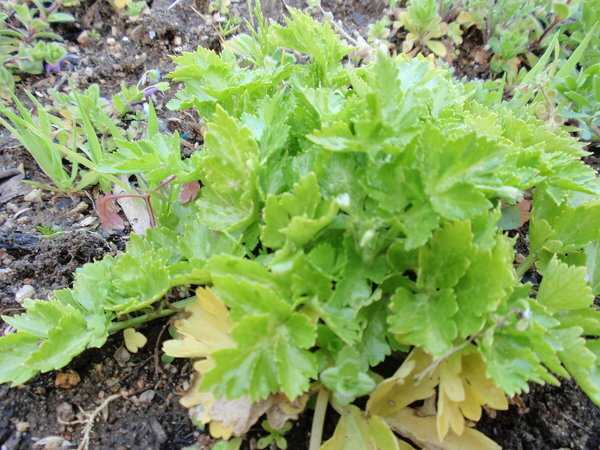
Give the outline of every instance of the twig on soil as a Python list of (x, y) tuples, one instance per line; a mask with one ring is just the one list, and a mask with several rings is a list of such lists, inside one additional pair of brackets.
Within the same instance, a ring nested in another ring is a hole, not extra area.
[(586, 427), (582, 425), (578, 422), (564, 413), (561, 412), (561, 414), (566, 420), (570, 422), (574, 425), (586, 432), (591, 434), (594, 432), (593, 431)]
[(173, 8), (183, 0), (176, 0), (168, 6), (167, 10), (171, 10)]
[(82, 439), (76, 450), (87, 450), (89, 447), (90, 434), (91, 434), (96, 417), (107, 407), (110, 402), (119, 398), (126, 398), (131, 394), (124, 392), (120, 392), (122, 393), (114, 394), (108, 397), (94, 410), (90, 414), (83, 412), (87, 415), (87, 419), (84, 421), (76, 421), (80, 423), (85, 423)]
[(159, 363), (160, 359), (159, 353), (160, 353), (159, 347), (161, 342), (161, 340), (165, 330), (167, 329), (170, 324), (170, 321), (167, 321), (160, 331), (156, 340), (154, 351), (154, 370), (156, 374), (158, 374), (162, 373), (162, 370)]
[(117, 394), (114, 394), (108, 397), (96, 408), (92, 412), (88, 412), (78, 405), (79, 409), (86, 418), (83, 420), (65, 421), (57, 417), (58, 422), (65, 425), (86, 425), (82, 431), (82, 438), (76, 450), (87, 450), (89, 447), (90, 437), (94, 424), (95, 420), (99, 414), (103, 412), (108, 405), (113, 401), (120, 398), (126, 399), (134, 395), (138, 395), (150, 389), (148, 387), (134, 392), (121, 392)]
[(341, 24), (333, 18), (333, 13), (326, 11), (319, 5), (318, 7), (319, 11), (326, 19), (331, 18), (329, 21), (334, 28), (345, 38), (352, 44), (356, 46), (360, 46), (362, 44), (358, 40), (349, 35)]

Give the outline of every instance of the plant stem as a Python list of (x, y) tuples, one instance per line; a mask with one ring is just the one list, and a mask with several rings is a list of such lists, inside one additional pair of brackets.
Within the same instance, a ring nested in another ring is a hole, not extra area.
[[(539, 38), (535, 41), (532, 44), (534, 48), (539, 48), (544, 38), (548, 35), (550, 31), (558, 25), (562, 20), (555, 14), (553, 22), (545, 29)], [(567, 0), (566, 5), (569, 5), (572, 1), (573, 0)]]
[(109, 327), (109, 334), (111, 334), (131, 327), (135, 327), (152, 320), (168, 316), (175, 313), (189, 303), (196, 299), (196, 297), (190, 297), (171, 304), (172, 309), (164, 309), (158, 312), (152, 312), (123, 321), (113, 323)]
[(315, 409), (311, 430), (309, 450), (318, 450), (321, 445), (324, 422), (328, 404), (330, 392), (325, 387), (321, 387), (319, 390), (317, 399)]
[(531, 267), (534, 263), (537, 257), (537, 251), (533, 251), (535, 252), (530, 252), (530, 253), (526, 258), (520, 265), (516, 271), (517, 277), (520, 279)]

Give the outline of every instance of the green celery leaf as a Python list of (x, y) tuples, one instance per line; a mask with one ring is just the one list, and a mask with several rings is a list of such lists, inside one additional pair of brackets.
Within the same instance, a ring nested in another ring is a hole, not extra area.
[(4, 321), (18, 330), (36, 336), (37, 338), (44, 339), (48, 337), (48, 333), (60, 320), (63, 314), (69, 307), (57, 300), (49, 300), (47, 301), (26, 299), (23, 305), (27, 312), (25, 313), (13, 316), (3, 316)]
[(590, 196), (586, 201), (574, 203), (576, 197), (572, 196), (558, 205), (545, 189), (539, 189), (535, 191), (530, 227), (531, 249), (538, 250), (549, 240), (561, 241), (565, 252), (584, 247), (588, 243), (600, 240), (600, 203), (598, 196)]
[(211, 230), (204, 225), (198, 222), (192, 222), (185, 226), (182, 233), (177, 239), (182, 255), (189, 259), (196, 258), (200, 260), (208, 260), (212, 257), (221, 254), (229, 254), (237, 256), (244, 256), (245, 252), (240, 243), (227, 233)]
[(545, 306), (554, 312), (566, 310), (578, 309), (587, 307), (593, 303), (594, 298), (591, 288), (586, 280), (586, 268), (570, 266), (560, 262), (554, 257), (547, 266), (541, 283), (538, 292), (537, 301)]
[(555, 336), (564, 344), (564, 350), (559, 352), (559, 356), (565, 367), (573, 376), (582, 389), (596, 405), (600, 406), (600, 347), (597, 341), (587, 341), (581, 335), (583, 330), (579, 327), (572, 327), (554, 331)]
[(391, 355), (391, 349), (387, 339), (387, 325), (388, 307), (385, 301), (380, 300), (361, 310), (357, 316), (358, 321), (364, 321), (366, 325), (362, 334), (362, 338), (357, 347), (362, 359), (366, 361), (369, 366), (375, 366), (384, 360), (386, 356)]
[(534, 381), (542, 384), (548, 377), (547, 371), (541, 364), (536, 352), (532, 350), (528, 337), (501, 333), (493, 335), (487, 335), (481, 342), (479, 347), (487, 367), (487, 373), (510, 397), (522, 392), (529, 392), (528, 381)]
[(473, 185), (465, 183), (460, 183), (453, 186), (446, 191), (434, 194), (431, 198), (433, 209), (443, 217), (452, 220), (471, 218), (482, 214), (491, 208), (491, 204), (482, 192), (475, 189)]
[(487, 312), (495, 311), (502, 300), (507, 297), (516, 281), (514, 271), (511, 266), (513, 259), (512, 241), (502, 236), (497, 234), (495, 246), (488, 250), (479, 250), (473, 258), (467, 271), (454, 288), (459, 308), (455, 317), (456, 322), (459, 328), (459, 335), (465, 338), (480, 331), (485, 322)]
[(209, 131), (205, 137), (205, 148), (201, 155), (202, 170), (203, 174), (201, 180), (204, 185), (200, 192), (200, 198), (196, 201), (200, 211), (200, 220), (210, 228), (223, 231), (235, 231), (250, 225), (257, 217), (258, 198), (256, 172), (258, 164), (259, 150), (256, 142), (253, 138), (250, 129), (240, 126), (237, 120), (229, 115), (221, 107), (217, 107), (213, 123), (209, 124)]
[(586, 262), (588, 271), (589, 281), (594, 295), (600, 295), (600, 240), (587, 244), (586, 249)]
[(270, 42), (275, 45), (284, 47), (299, 51), (309, 56), (317, 65), (321, 66), (323, 72), (322, 76), (335, 65), (340, 63), (341, 59), (350, 52), (351, 48), (336, 34), (328, 23), (317, 22), (313, 18), (297, 9), (289, 7), (288, 10), (291, 18), (285, 18), (286, 28), (273, 24), (271, 27)]
[(348, 404), (357, 398), (368, 394), (376, 388), (376, 383), (365, 371), (368, 366), (362, 361), (361, 354), (355, 349), (351, 347), (345, 347), (337, 354), (335, 366), (329, 368), (320, 373), (320, 377), (324, 385), (333, 393), (334, 399), (344, 405)]
[(39, 337), (25, 332), (18, 332), (16, 333), (7, 335), (0, 338), (0, 383), (11, 382), (13, 387), (23, 383), (36, 375), (39, 371), (24, 365), (25, 361), (29, 359), (30, 355), (38, 350)]
[(292, 312), (291, 299), (291, 294), (283, 282), (276, 275), (269, 272), (267, 268), (254, 261), (227, 255), (221, 255), (213, 258), (208, 262), (206, 268), (210, 273), (215, 293), (231, 310), (231, 316), (234, 321), (247, 315), (260, 314), (271, 314), (275, 317), (282, 318), (289, 316)]
[(48, 338), (42, 342), (37, 351), (31, 353), (24, 364), (30, 368), (45, 372), (63, 367), (70, 362), (72, 358), (80, 353), (89, 346), (92, 335), (87, 328), (86, 320), (81, 314), (67, 307), (61, 318), (57, 324), (48, 331)]
[(419, 271), (417, 283), (418, 287), (433, 290), (439, 288), (450, 288), (456, 285), (459, 280), (467, 271), (476, 252), (476, 247), (472, 242), (473, 238), (470, 221), (462, 221), (447, 224), (442, 228), (436, 231), (426, 246), (422, 247), (419, 253)]
[(270, 195), (267, 199), (264, 211), (265, 224), (262, 228), (261, 241), (266, 245), (272, 248), (281, 248), (287, 240), (299, 248), (307, 243), (334, 218), (338, 211), (338, 207), (335, 201), (322, 199), (319, 188), (316, 175), (311, 173), (294, 185), (294, 195), (287, 193), (277, 196)]
[(211, 390), (217, 397), (224, 396), (231, 399), (247, 395), (255, 402), (281, 390), (290, 398), (296, 398), (308, 389), (310, 379), (316, 378), (316, 357), (306, 349), (312, 346), (316, 338), (316, 326), (304, 315), (294, 313), (281, 322), (268, 315), (257, 315), (244, 317), (231, 332), (239, 348), (218, 351), (210, 355), (217, 365), (203, 376), (200, 386), (200, 390)]
[(406, 289), (401, 287), (392, 295), (390, 308), (393, 313), (388, 317), (389, 331), (398, 334), (401, 341), (417, 346), (423, 347), (426, 352), (436, 357), (441, 356), (452, 347), (452, 344), (458, 333), (457, 325), (452, 318), (456, 313), (458, 308), (456, 297), (451, 289), (443, 289), (437, 292), (429, 294), (420, 293), (415, 294)]
[(146, 252), (143, 258), (137, 258), (129, 252), (119, 257), (113, 269), (115, 276), (113, 284), (117, 291), (110, 297), (110, 304), (106, 308), (122, 314), (141, 309), (148, 306), (162, 298), (170, 288), (171, 284), (166, 264), (171, 253), (171, 249), (164, 249), (157, 252)]

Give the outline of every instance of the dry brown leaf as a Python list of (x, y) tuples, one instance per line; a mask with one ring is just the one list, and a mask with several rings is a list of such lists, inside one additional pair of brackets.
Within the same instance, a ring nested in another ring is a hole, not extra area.
[[(143, 199), (134, 197), (120, 197), (117, 201), (134, 232), (139, 235), (144, 235), (149, 228), (151, 228), (151, 220), (147, 205)], [(114, 195), (125, 195), (130, 194), (126, 190), (119, 186), (114, 186)], [(128, 179), (124, 176), (119, 176), (122, 182), (128, 185)]]
[(299, 416), (305, 409), (310, 395), (306, 393), (298, 397), (292, 401), (283, 393), (278, 393), (271, 396), (271, 406), (266, 412), (269, 425), (273, 428), (278, 430), (283, 428), (284, 424), (289, 420), (297, 420)]
[(197, 181), (193, 181), (191, 182), (185, 183), (181, 185), (181, 189), (179, 195), (179, 202), (182, 204), (186, 204), (195, 199), (200, 189), (200, 183)]
[(112, 198), (112, 194), (109, 190), (105, 196), (97, 198), (95, 202), (96, 209), (100, 218), (105, 231), (110, 234), (117, 230), (124, 230), (124, 220), (118, 215), (119, 209), (114, 198)]
[(516, 206), (520, 214), (520, 220), (518, 228), (519, 228), (523, 225), (530, 220), (532, 203), (531, 200), (526, 200), (519, 201), (516, 205)]

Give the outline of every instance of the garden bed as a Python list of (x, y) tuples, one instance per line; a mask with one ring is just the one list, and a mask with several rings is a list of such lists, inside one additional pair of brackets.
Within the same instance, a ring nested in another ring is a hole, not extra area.
[[(192, 369), (189, 363), (176, 360), (168, 364), (161, 360), (161, 344), (168, 336), (165, 318), (142, 328), (149, 342), (134, 355), (126, 351), (121, 333), (114, 334), (102, 348), (87, 350), (62, 370), (40, 375), (22, 386), (10, 389), (7, 385), (0, 386), (0, 445), (8, 449), (31, 448), (37, 440), (46, 439), (46, 448), (79, 444), (87, 415), (112, 396), (116, 396), (95, 422), (90, 437), (90, 448), (181, 448), (199, 443), (208, 446), (215, 441), (194, 425), (179, 402), (179, 394), (187, 389)], [(103, 95), (115, 93), (120, 83), (135, 84), (146, 70), (155, 69), (166, 75), (176, 67), (167, 56), (193, 50), (199, 45), (219, 51), (222, 43), (218, 30), (197, 13), (207, 14), (208, 2), (183, 0), (171, 8), (172, 1), (154, 0), (147, 12), (134, 19), (119, 17), (107, 1), (97, 0), (71, 11), (77, 19), (75, 23), (58, 27), (73, 58), (57, 73), (26, 77), (17, 88), (18, 97), (23, 97), (22, 89), (33, 91), (44, 104), (47, 88), (66, 89), (68, 80), (78, 89), (98, 82)], [(20, 183), (21, 175), (13, 172), (0, 181), (0, 247), (0, 311), (10, 315), (21, 308), (15, 297), (33, 288), (37, 297), (44, 298), (53, 290), (71, 286), (75, 269), (109, 254), (116, 255), (124, 249), (130, 229), (110, 235), (103, 230), (94, 208), (93, 191), (72, 195), (48, 192), (32, 195), (33, 189)], [(562, 380), (561, 387), (532, 385), (531, 392), (514, 399), (508, 411), (485, 412), (477, 428), (506, 449), (592, 449), (600, 447), (600, 411), (572, 381)], [(369, 24), (381, 18), (384, 10), (382, 2), (359, 0), (322, 1), (324, 8), (333, 12), (349, 34), (365, 36)], [(452, 62), (459, 77), (492, 77), (488, 54), (475, 30), (466, 34)], [(25, 180), (47, 182), (33, 159), (3, 128), (0, 132), (0, 168), (23, 170)], [(178, 130), (192, 147), (201, 139), (194, 127), (194, 117), (162, 108), (176, 89), (157, 95), (159, 117), (172, 130)], [(289, 449), (307, 449), (311, 417), (306, 413), (286, 436)], [(263, 1), (267, 16), (280, 21), (284, 11), (280, 1)], [(253, 448), (264, 430), (257, 426), (243, 444), (244, 448)], [(599, 148), (590, 145), (588, 163), (598, 169)], [(236, 2), (231, 13), (247, 17), (245, 2)], [(336, 422), (326, 422), (324, 438), (331, 437)], [(38, 231), (40, 227), (55, 227), (56, 235), (46, 236)], [(303, 2), (291, 1), (291, 6), (302, 6)]]

